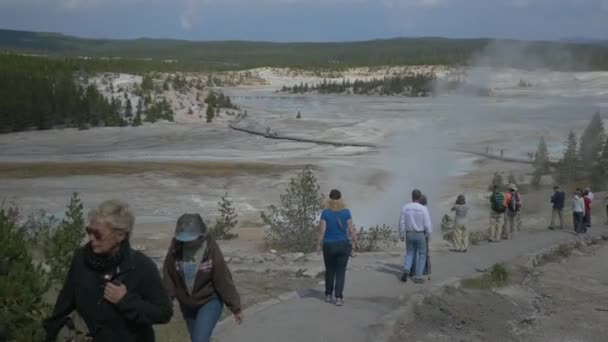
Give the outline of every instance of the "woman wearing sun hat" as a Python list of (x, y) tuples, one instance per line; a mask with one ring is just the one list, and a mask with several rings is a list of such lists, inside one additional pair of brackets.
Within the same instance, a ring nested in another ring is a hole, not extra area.
[(184, 214), (178, 219), (174, 237), (166, 257), (163, 270), (163, 282), (171, 298), (176, 298), (179, 304), (190, 335), (193, 342), (209, 342), (215, 326), (220, 318), (224, 304), (232, 312), (237, 323), (242, 322), (242, 315), (240, 297), (233, 282), (232, 277), (220, 248), (212, 237), (208, 235), (207, 227), (199, 214)]

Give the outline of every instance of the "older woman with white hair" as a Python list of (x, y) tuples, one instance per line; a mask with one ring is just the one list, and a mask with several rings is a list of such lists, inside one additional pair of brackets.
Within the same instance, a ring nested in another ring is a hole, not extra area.
[(89, 213), (89, 226), (85, 228), (89, 238), (89, 243), (75, 251), (64, 285), (60, 292), (52, 316), (45, 321), (46, 341), (55, 341), (59, 331), (66, 323), (71, 312), (76, 311), (86, 324), (89, 336), (96, 342), (111, 341), (156, 341), (152, 325), (168, 322), (172, 315), (172, 305), (163, 287), (157, 267), (152, 260), (140, 252), (131, 249), (129, 242), (135, 220), (134, 214), (128, 204), (118, 200), (110, 200), (102, 203)]

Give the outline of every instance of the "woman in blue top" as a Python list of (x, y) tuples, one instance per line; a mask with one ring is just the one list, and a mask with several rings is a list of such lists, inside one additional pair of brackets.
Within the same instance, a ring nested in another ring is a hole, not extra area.
[(319, 225), (319, 237), (317, 251), (319, 254), (322, 249), (325, 266), (325, 288), (326, 302), (332, 303), (332, 295), (335, 295), (335, 303), (338, 307), (343, 305), (343, 291), (346, 271), (348, 260), (351, 254), (352, 246), (357, 246), (356, 231), (352, 222), (352, 216), (342, 200), (340, 191), (334, 189), (330, 192), (326, 207), (322, 212)]

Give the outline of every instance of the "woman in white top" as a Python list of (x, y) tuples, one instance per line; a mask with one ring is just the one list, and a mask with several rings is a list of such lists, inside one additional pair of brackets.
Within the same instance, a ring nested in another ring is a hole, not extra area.
[(583, 229), (584, 207), (585, 207), (583, 198), (582, 193), (580, 189), (576, 189), (574, 193), (572, 201), (573, 219), (574, 229), (577, 235), (583, 233)]

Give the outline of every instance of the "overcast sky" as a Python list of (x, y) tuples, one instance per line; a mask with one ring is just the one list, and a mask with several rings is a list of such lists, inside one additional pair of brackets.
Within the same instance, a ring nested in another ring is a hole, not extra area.
[(149, 37), (200, 40), (223, 40), (227, 39), (281, 41), (345, 41), (408, 36), (481, 37), (549, 40), (576, 37), (608, 39), (608, 0), (0, 0), (0, 28), (55, 32), (88, 37), (121, 38)]

